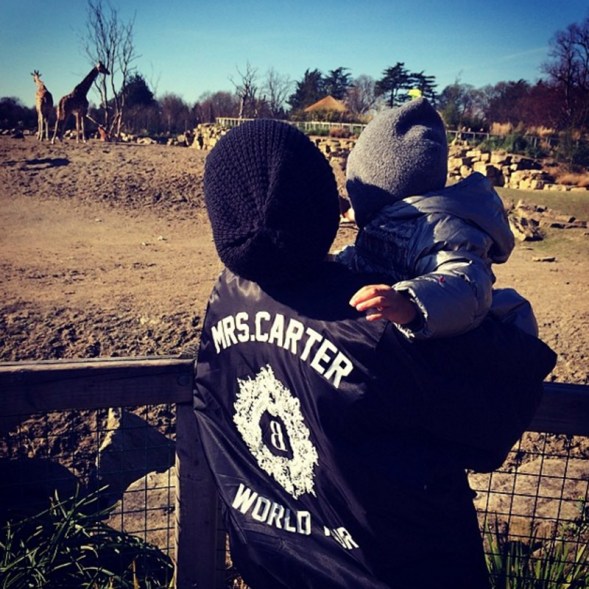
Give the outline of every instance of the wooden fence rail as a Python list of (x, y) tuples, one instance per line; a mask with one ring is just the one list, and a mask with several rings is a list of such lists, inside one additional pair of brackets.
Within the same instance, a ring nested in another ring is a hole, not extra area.
[[(293, 125), (305, 132), (311, 134), (315, 131), (328, 132), (332, 129), (344, 129), (348, 131), (353, 135), (359, 136), (366, 127), (366, 123), (355, 123), (324, 121), (310, 121), (283, 121)], [(455, 129), (447, 128), (446, 132), (451, 138), (470, 142), (477, 144), (490, 139), (504, 140), (507, 136), (485, 131), (475, 131), (463, 129)], [(540, 143), (547, 143), (553, 148), (559, 145), (560, 138), (557, 136), (541, 136), (533, 134), (524, 134), (528, 141), (535, 147)], [(253, 119), (249, 118), (225, 117), (218, 117), (214, 120), (216, 124), (226, 129), (230, 129)], [(581, 139), (575, 139), (574, 143), (576, 147), (581, 143)]]
[[(192, 411), (192, 388), (193, 360), (173, 357), (153, 357), (149, 358), (105, 358), (88, 360), (0, 363), (0, 424), (18, 416), (55, 411), (176, 403), (176, 510), (175, 555), (176, 573), (175, 580), (177, 589), (219, 589), (222, 585), (222, 575), (218, 574), (219, 554), (217, 550), (216, 494), (200, 447)], [(589, 436), (589, 386), (558, 383), (545, 383), (545, 394), (541, 405), (529, 429), (537, 432)]]

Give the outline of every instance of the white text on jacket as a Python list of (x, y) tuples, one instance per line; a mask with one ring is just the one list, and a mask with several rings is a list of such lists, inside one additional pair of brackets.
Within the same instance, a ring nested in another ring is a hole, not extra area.
[(233, 345), (249, 342), (260, 342), (274, 345), (289, 351), (293, 354), (298, 356), (337, 388), (339, 387), (342, 378), (350, 374), (353, 368), (351, 360), (346, 356), (330, 341), (324, 337), (317, 331), (292, 318), (286, 319), (284, 315), (279, 313), (273, 315), (266, 311), (259, 311), (251, 317), (247, 312), (240, 312), (235, 315), (229, 315), (219, 320), (212, 328), (212, 335), (215, 348), (217, 353)]
[[(254, 520), (287, 532), (296, 533), (307, 536), (311, 535), (313, 527), (311, 513), (307, 511), (294, 511), (261, 495), (244, 485), (240, 483), (231, 506), (245, 515), (249, 514)], [(349, 532), (345, 527), (330, 528), (323, 526), (323, 535), (333, 537), (345, 550), (352, 550), (359, 547)]]

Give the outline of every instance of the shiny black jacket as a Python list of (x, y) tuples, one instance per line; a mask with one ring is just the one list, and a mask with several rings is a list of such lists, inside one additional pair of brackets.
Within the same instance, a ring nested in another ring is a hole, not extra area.
[(344, 589), (428, 586), (434, 573), (437, 586), (487, 587), (481, 540), (464, 468), (487, 470), (498, 466), (527, 425), (541, 396), (542, 380), (554, 364), (554, 354), (539, 340), (486, 319), (482, 326), (458, 338), (411, 343), (387, 322), (368, 322), (346, 303), (355, 291), (375, 278), (352, 274), (341, 265), (328, 262), (304, 284), (264, 287), (224, 271), (214, 289), (207, 310), (196, 369), (195, 409), (202, 442), (224, 506), (233, 559), (246, 582), (256, 589), (299, 588)]

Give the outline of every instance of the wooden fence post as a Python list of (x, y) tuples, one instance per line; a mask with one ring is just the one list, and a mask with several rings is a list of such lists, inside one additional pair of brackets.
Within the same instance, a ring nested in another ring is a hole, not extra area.
[(217, 560), (217, 493), (199, 441), (195, 417), (191, 404), (178, 403), (176, 417), (176, 562), (175, 589), (215, 589), (218, 585), (217, 578), (224, 570), (218, 571)]

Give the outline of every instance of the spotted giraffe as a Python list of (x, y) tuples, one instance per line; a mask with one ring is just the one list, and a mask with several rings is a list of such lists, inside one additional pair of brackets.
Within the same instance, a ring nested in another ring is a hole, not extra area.
[(103, 63), (99, 62), (80, 83), (75, 87), (73, 91), (60, 99), (57, 109), (57, 117), (52, 140), (53, 144), (56, 138), (62, 140), (66, 122), (70, 115), (74, 114), (76, 125), (76, 142), (79, 143), (80, 131), (82, 136), (82, 140), (86, 142), (84, 125), (84, 121), (89, 105), (86, 96), (92, 84), (99, 73), (110, 75), (109, 71)]
[(53, 112), (53, 99), (52, 95), (47, 89), (44, 83), (41, 79), (41, 75), (38, 70), (34, 70), (32, 74), (34, 82), (37, 87), (35, 103), (38, 119), (38, 124), (37, 139), (41, 142), (44, 138), (49, 140), (49, 120)]

